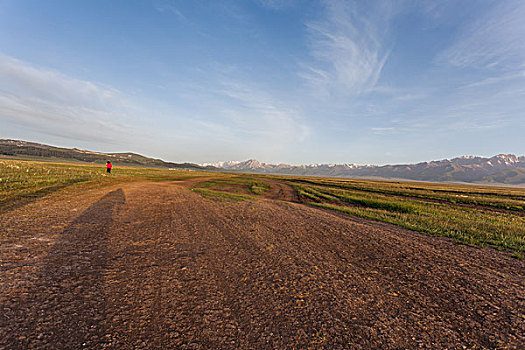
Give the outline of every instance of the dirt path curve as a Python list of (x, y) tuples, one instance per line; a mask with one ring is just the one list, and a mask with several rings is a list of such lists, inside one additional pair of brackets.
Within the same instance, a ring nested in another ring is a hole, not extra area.
[(299, 202), (299, 197), (296, 191), (291, 187), (283, 181), (279, 181), (268, 179), (263, 180), (271, 185), (270, 190), (263, 194), (265, 198), (276, 200), (279, 200), (296, 203)]
[(350, 219), (297, 204), (268, 200), (237, 202), (213, 202), (173, 183), (137, 183), (88, 193), (65, 203), (43, 203), (18, 209), (0, 217), (6, 233), (15, 227), (22, 231), (0, 240), (0, 349), (297, 349), (316, 348), (333, 349), (470, 348), (523, 348), (525, 344), (525, 263), (490, 249), (479, 249), (455, 244), (447, 239), (430, 237), (388, 225)]
[[(259, 180), (267, 183), (271, 186), (268, 191), (262, 194), (262, 198), (285, 201), (289, 202), (298, 203), (299, 201), (299, 197), (296, 191), (289, 185), (285, 183), (285, 181), (274, 180), (269, 178), (259, 179)], [(197, 184), (206, 181), (224, 178), (225, 177), (201, 177), (199, 178), (188, 179), (177, 181), (173, 181), (172, 183), (189, 188), (191, 188)]]

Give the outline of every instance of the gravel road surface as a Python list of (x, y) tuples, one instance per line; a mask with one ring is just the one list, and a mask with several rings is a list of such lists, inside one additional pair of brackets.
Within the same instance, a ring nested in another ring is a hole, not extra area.
[(278, 199), (293, 200), (290, 191), (275, 191), (270, 199), (236, 202), (219, 202), (207, 199), (176, 183), (150, 183), (144, 182), (93, 190), (73, 197), (49, 196), (0, 215), (0, 349), (415, 349), (419, 348), (442, 349), (525, 348), (525, 263), (493, 249), (481, 249), (457, 244), (448, 239), (431, 237), (390, 225), (352, 218)]

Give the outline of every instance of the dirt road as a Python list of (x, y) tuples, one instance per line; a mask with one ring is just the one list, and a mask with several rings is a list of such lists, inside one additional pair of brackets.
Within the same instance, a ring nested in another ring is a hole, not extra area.
[(0, 349), (296, 349), (319, 348), (329, 349), (480, 348), (525, 348), (525, 263), (493, 249), (480, 249), (456, 244), (447, 239), (431, 237), (384, 224), (349, 218), (297, 204), (267, 199), (239, 202), (214, 202), (174, 183), (134, 183), (107, 189), (94, 190), (74, 198), (46, 198), (0, 215)]

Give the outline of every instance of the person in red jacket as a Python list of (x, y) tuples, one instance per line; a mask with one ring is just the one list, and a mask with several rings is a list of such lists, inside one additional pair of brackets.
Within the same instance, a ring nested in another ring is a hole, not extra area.
[(111, 172), (112, 165), (111, 161), (107, 161), (106, 165), (107, 173), (110, 174)]

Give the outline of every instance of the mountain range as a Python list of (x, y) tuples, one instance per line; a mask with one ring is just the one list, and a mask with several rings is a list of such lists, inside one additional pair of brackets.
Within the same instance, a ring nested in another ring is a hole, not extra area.
[(272, 174), (316, 176), (386, 178), (403, 179), (421, 181), (454, 182), (483, 183), (525, 184), (525, 157), (511, 154), (500, 154), (490, 158), (475, 156), (463, 156), (457, 158), (411, 164), (378, 166), (372, 165), (344, 164), (316, 164), (295, 166), (286, 164), (272, 164), (262, 163), (254, 159), (241, 162), (234, 161), (205, 164), (204, 165), (217, 167), (225, 170), (255, 173)]
[(103, 164), (108, 160), (115, 164), (121, 165), (147, 167), (160, 168), (167, 168), (193, 170), (218, 170), (218, 168), (202, 166), (191, 163), (175, 163), (147, 157), (137, 154), (128, 152), (126, 153), (106, 153), (83, 150), (72, 148), (63, 148), (36, 143), (18, 140), (0, 139), (0, 155), (8, 156), (25, 157), (36, 159), (71, 161)]

